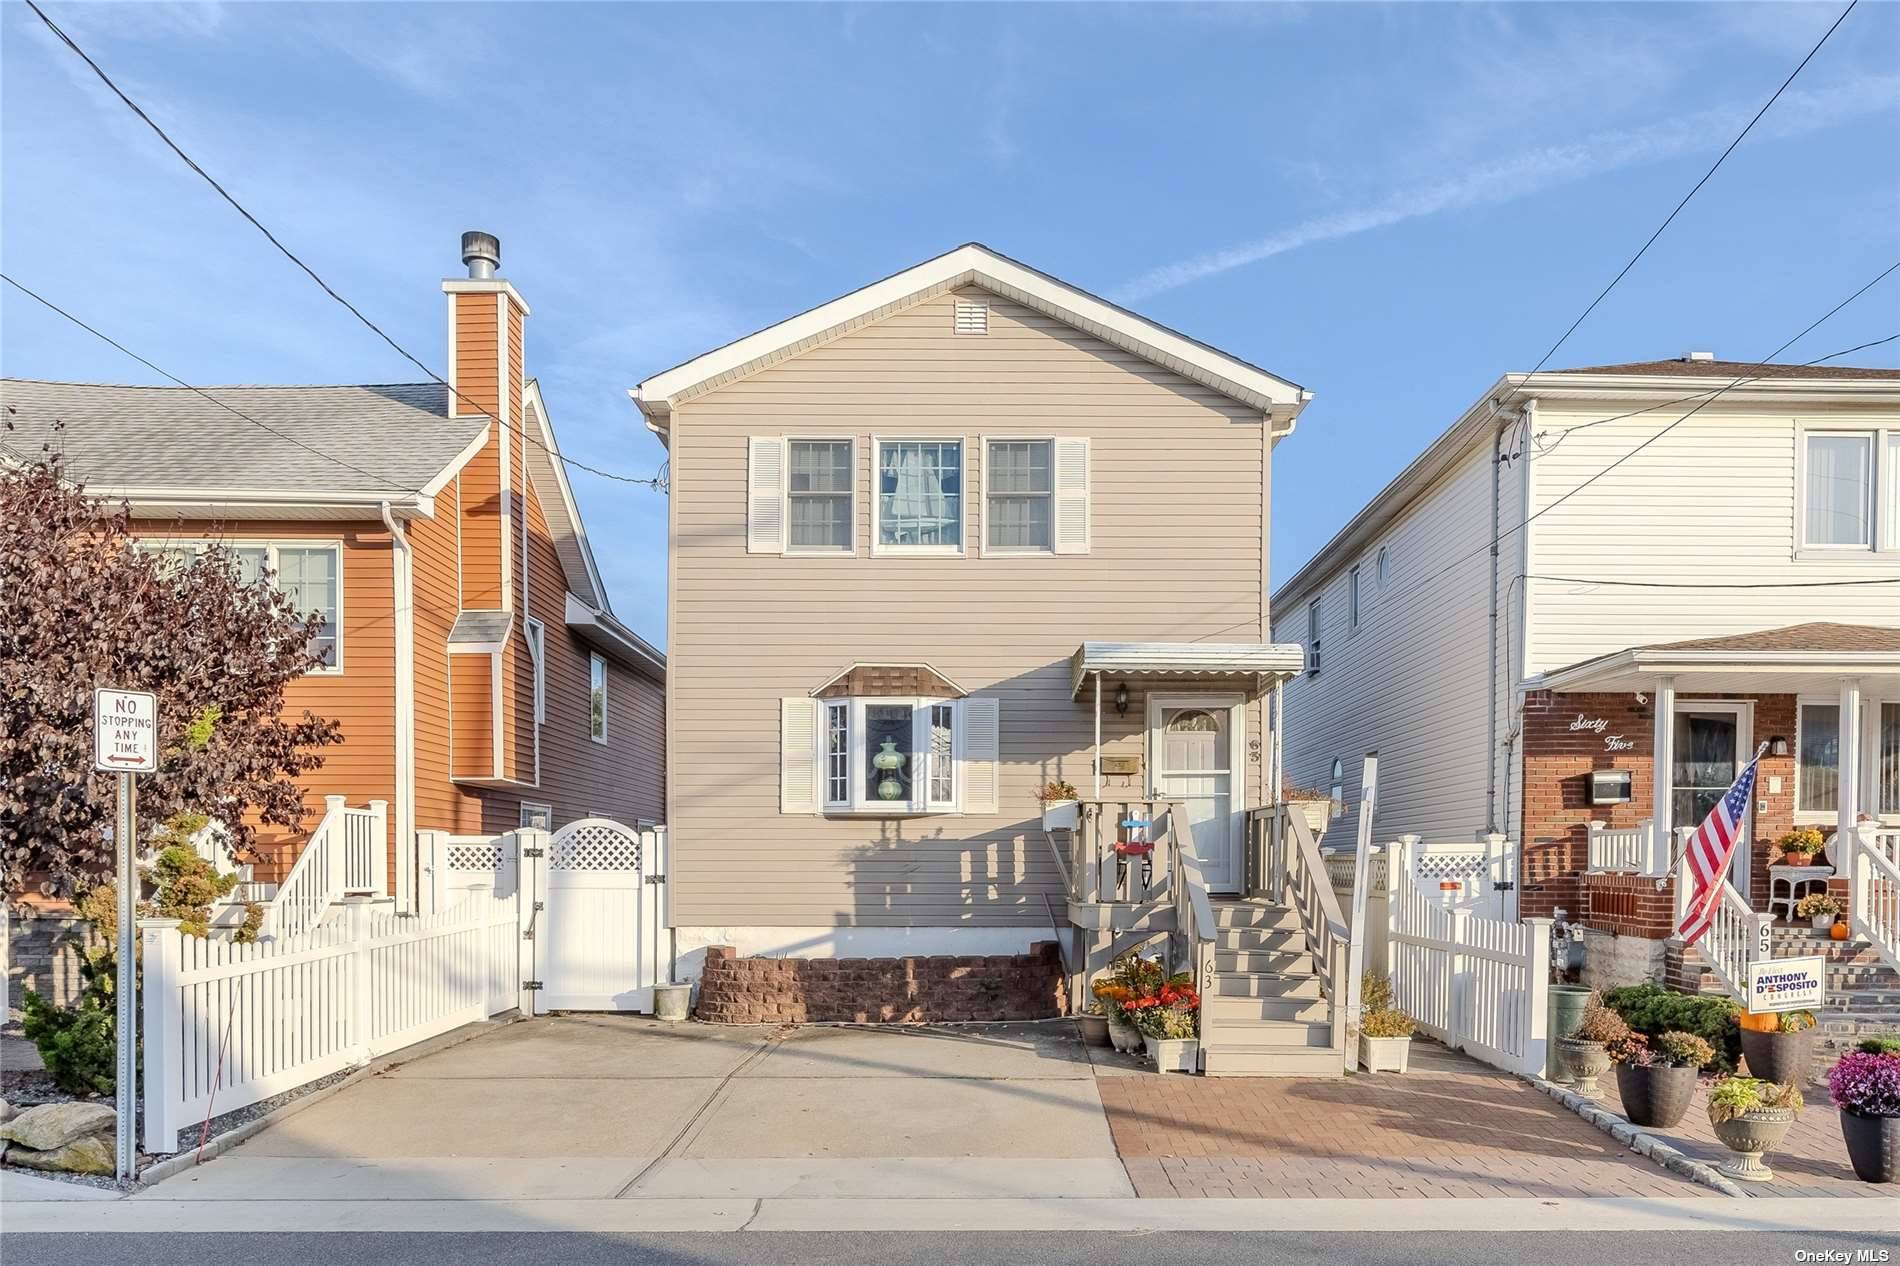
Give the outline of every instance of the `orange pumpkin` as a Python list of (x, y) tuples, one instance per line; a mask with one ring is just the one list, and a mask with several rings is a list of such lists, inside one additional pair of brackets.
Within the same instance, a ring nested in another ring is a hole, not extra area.
[(1752, 1013), (1745, 1010), (1738, 1015), (1738, 1027), (1747, 1030), (1769, 1032), (1779, 1032), (1780, 1017), (1778, 1013)]
[(1849, 935), (1849, 925), (1844, 921), (1836, 921), (1829, 929), (1830, 938), (1835, 941), (1845, 941)]

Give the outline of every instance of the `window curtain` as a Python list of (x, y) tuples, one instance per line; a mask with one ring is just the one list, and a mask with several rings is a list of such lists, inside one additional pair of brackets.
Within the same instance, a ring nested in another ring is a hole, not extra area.
[(1878, 764), (1876, 774), (1879, 812), (1883, 814), (1900, 814), (1900, 702), (1885, 702), (1881, 706)]
[(1870, 437), (1843, 435), (1809, 435), (1807, 442), (1806, 542), (1814, 545), (1869, 545), (1868, 492), (1871, 482), (1872, 447)]

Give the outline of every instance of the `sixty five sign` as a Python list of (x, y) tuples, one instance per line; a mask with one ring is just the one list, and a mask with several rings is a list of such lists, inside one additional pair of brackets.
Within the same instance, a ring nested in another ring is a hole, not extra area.
[(156, 697), (152, 693), (101, 689), (95, 691), (95, 766), (98, 770), (124, 773), (155, 772), (157, 767)]

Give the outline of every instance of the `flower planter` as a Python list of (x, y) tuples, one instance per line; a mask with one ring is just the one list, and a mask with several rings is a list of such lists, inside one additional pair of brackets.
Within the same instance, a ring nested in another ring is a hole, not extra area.
[(1566, 1079), (1572, 1082), (1577, 1093), (1590, 1098), (1598, 1097), (1602, 1093), (1597, 1081), (1610, 1067), (1611, 1061), (1607, 1048), (1603, 1043), (1586, 1041), (1566, 1037), (1557, 1042), (1560, 1061), (1566, 1073)]
[(1844, 1107), (1838, 1114), (1851, 1165), (1858, 1178), (1869, 1183), (1893, 1183), (1900, 1180), (1900, 1117), (1864, 1115)]
[(1617, 1064), (1616, 1073), (1619, 1095), (1625, 1116), (1632, 1125), (1657, 1128), (1671, 1128), (1681, 1120), (1694, 1100), (1698, 1070), (1690, 1065), (1664, 1065), (1640, 1066)]
[(1826, 931), (1833, 927), (1836, 917), (1834, 913), (1812, 916), (1811, 925), (1815, 930)]
[(1143, 1040), (1148, 1056), (1155, 1064), (1160, 1073), (1176, 1072), (1199, 1073), (1199, 1039), (1168, 1039), (1144, 1036)]
[(689, 1018), (691, 989), (691, 983), (656, 984), (654, 992), (654, 1017), (658, 1020), (670, 1023), (682, 1022)]
[(1806, 867), (1812, 865), (1812, 854), (1789, 851), (1784, 851), (1779, 864), (1794, 867)]
[(1041, 820), (1043, 830), (1050, 832), (1058, 830), (1075, 830), (1079, 825), (1080, 808), (1079, 801), (1072, 800), (1043, 801)]
[(1790, 1033), (1768, 1032), (1743, 1028), (1740, 1032), (1742, 1052), (1748, 1075), (1778, 1084), (1792, 1082), (1798, 1086), (1806, 1085), (1810, 1079), (1816, 1029)]
[(1108, 1022), (1106, 1015), (1083, 1013), (1075, 1017), (1080, 1035), (1086, 1046), (1105, 1047), (1110, 1045)]
[(1718, 1172), (1732, 1179), (1755, 1182), (1770, 1181), (1774, 1172), (1762, 1162), (1762, 1155), (1779, 1144), (1791, 1128), (1797, 1116), (1793, 1108), (1759, 1108), (1735, 1118), (1712, 1125), (1717, 1138), (1736, 1155), (1736, 1159), (1717, 1166)]
[(1387, 1071), (1402, 1074), (1407, 1071), (1411, 1041), (1409, 1037), (1370, 1037), (1362, 1034), (1359, 1039), (1359, 1062), (1369, 1072), (1374, 1073)]
[(1289, 807), (1303, 817), (1316, 841), (1321, 837), (1329, 826), (1332, 814), (1330, 800), (1318, 800), (1314, 801), (1289, 801)]
[(1120, 1023), (1111, 1018), (1107, 1020), (1108, 1035), (1113, 1049), (1123, 1052), (1133, 1052), (1143, 1049), (1142, 1035), (1133, 1026)]

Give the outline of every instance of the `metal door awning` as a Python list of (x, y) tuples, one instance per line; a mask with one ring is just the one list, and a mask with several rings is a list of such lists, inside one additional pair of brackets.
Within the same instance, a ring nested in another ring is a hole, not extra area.
[(1305, 649), (1297, 644), (1178, 642), (1084, 642), (1072, 656), (1072, 696), (1078, 696), (1089, 675), (1188, 679), (1246, 677), (1256, 678), (1255, 689), (1262, 690), (1281, 680), (1297, 675), (1305, 666)]

